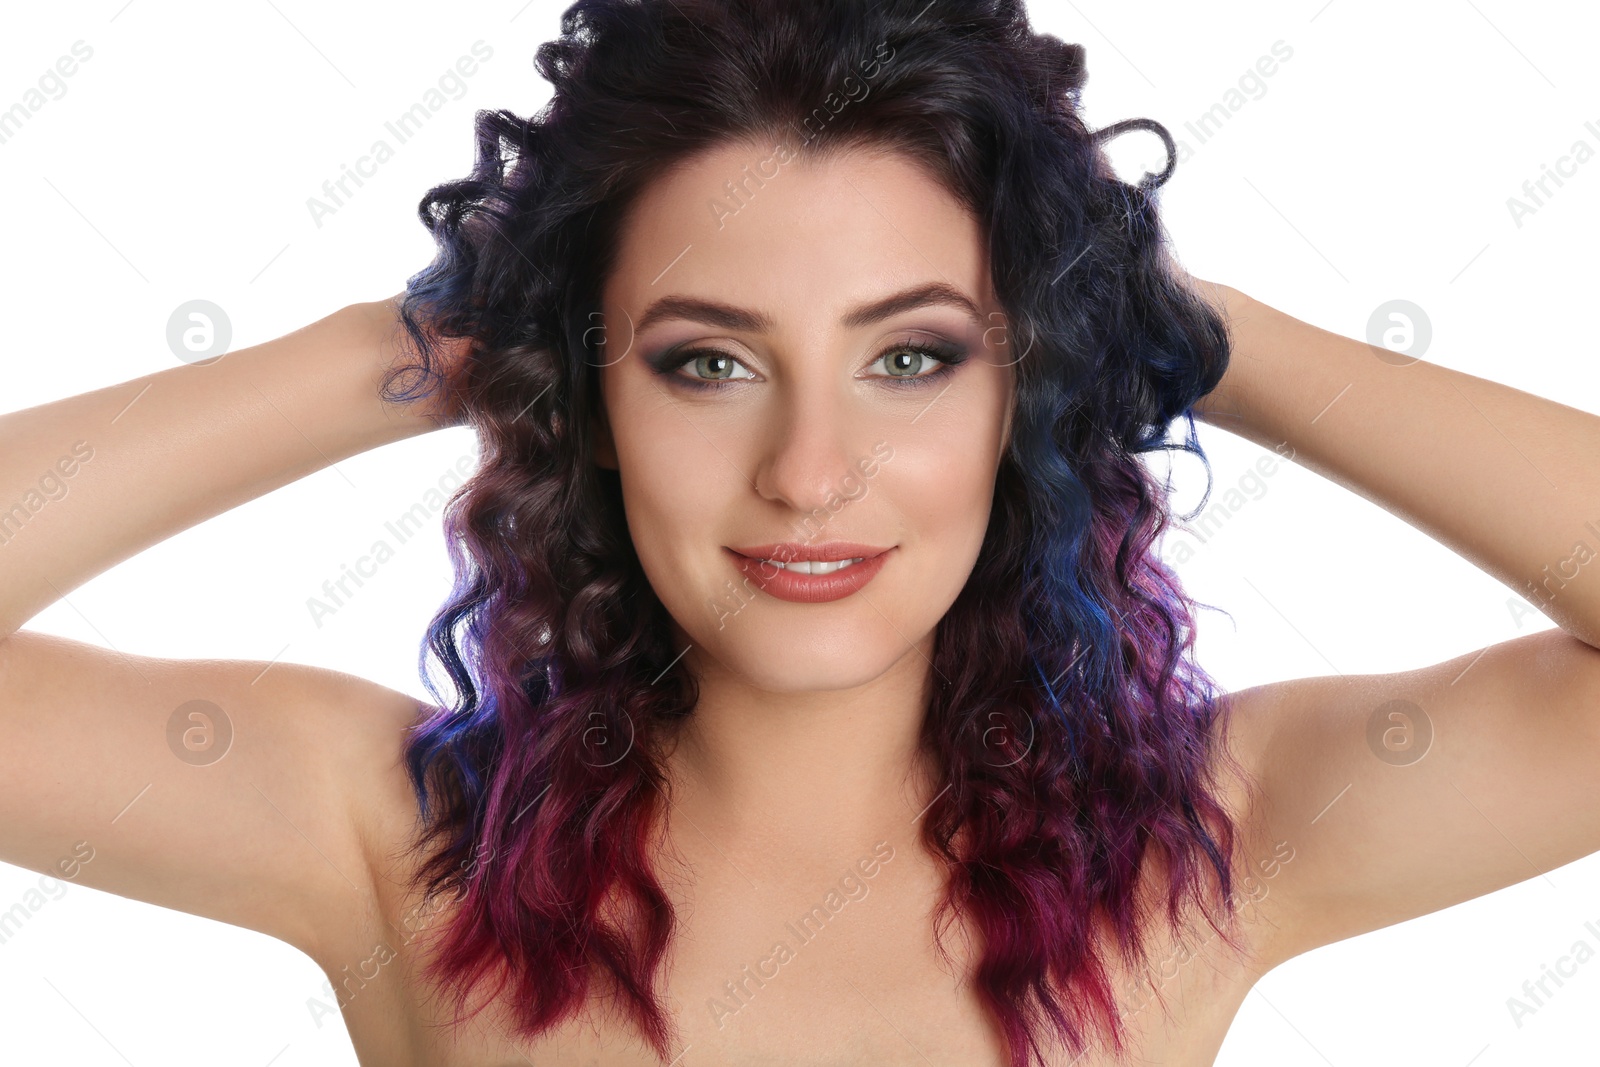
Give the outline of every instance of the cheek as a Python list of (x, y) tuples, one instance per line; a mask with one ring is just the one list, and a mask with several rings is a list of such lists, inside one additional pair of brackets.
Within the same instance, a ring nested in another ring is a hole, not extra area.
[(918, 422), (915, 438), (906, 433), (892, 460), (885, 465), (884, 487), (903, 511), (908, 528), (926, 550), (921, 566), (932, 569), (921, 574), (943, 599), (954, 600), (977, 561), (990, 518), (997, 472), (1004, 448), (1005, 394), (985, 381), (986, 388), (972, 390), (927, 427), (937, 408)]
[(896, 495), (940, 527), (977, 526), (981, 535), (992, 498), (995, 477), (1004, 448), (1006, 397), (996, 381), (983, 377), (959, 394), (954, 391), (941, 399), (912, 425), (888, 437), (896, 449), (896, 456), (887, 466), (903, 484)]
[(623, 500), (630, 535), (643, 568), (665, 603), (695, 577), (683, 571), (689, 560), (720, 549), (718, 520), (727, 514), (742, 490), (748, 493), (748, 484), (731, 461), (736, 445), (725, 430), (713, 434), (648, 388), (643, 394), (619, 396), (613, 428)]
[[(841, 528), (867, 537), (902, 542), (909, 550), (896, 599), (918, 624), (934, 604), (954, 601), (977, 559), (990, 513), (1007, 398), (997, 377), (975, 380), (942, 396), (914, 421), (906, 415), (885, 416), (859, 438), (873, 441), (838, 485)], [(644, 382), (621, 384), (610, 412), (630, 536), (647, 577), (667, 608), (682, 622), (736, 574), (719, 570), (720, 546), (752, 520), (771, 520), (772, 503), (761, 503), (752, 487), (749, 457), (763, 445), (761, 420), (741, 417), (733, 406), (724, 417), (708, 406), (686, 410)]]
[(962, 575), (974, 564), (985, 532), (992, 503), (996, 469), (988, 438), (978, 438), (953, 428), (947, 433), (931, 434), (897, 448), (894, 457), (884, 466), (883, 489), (903, 514), (909, 532), (929, 550), (926, 563)]

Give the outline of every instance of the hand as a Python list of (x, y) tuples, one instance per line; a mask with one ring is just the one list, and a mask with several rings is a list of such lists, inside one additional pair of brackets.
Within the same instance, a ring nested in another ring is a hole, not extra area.
[(1231, 314), (1244, 298), (1244, 294), (1225, 284), (1202, 279), (1190, 274), (1174, 263), (1171, 268), (1179, 281), (1208, 304), (1227, 321), (1231, 318)]
[(1224, 426), (1235, 433), (1246, 432), (1238, 420), (1237, 404), (1232, 395), (1247, 369), (1241, 365), (1253, 360), (1253, 356), (1245, 351), (1246, 330), (1255, 316), (1244, 311), (1251, 298), (1233, 287), (1193, 276), (1174, 266), (1174, 271), (1183, 285), (1195, 296), (1212, 308), (1225, 324), (1230, 350), (1228, 369), (1217, 386), (1194, 405), (1195, 414), (1204, 421), (1213, 422), (1220, 412), (1229, 421)]
[[(430, 381), (427, 394), (413, 401), (391, 403), (408, 415), (424, 415), (440, 427), (465, 424), (466, 416), (460, 405), (458, 391), (462, 378), (463, 367), (472, 352), (473, 344), (471, 338), (447, 337), (434, 334), (430, 336), (432, 368), (443, 378)], [(384, 300), (354, 305), (361, 311), (372, 342), (380, 353), (385, 371), (392, 372), (395, 368), (418, 365), (420, 360), (414, 343), (406, 331), (399, 312), (405, 293), (401, 292)], [(413, 387), (414, 372), (397, 380), (391, 388), (396, 392)]]

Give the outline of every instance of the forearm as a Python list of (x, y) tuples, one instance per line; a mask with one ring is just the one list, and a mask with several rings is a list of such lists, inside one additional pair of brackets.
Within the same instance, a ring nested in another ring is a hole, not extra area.
[(1299, 462), (1380, 505), (1445, 544), (1522, 595), (1575, 637), (1600, 648), (1600, 471), (1593, 460), (1600, 455), (1600, 417), (1500, 384), (1420, 360), (1403, 366), (1380, 359), (1370, 345), (1316, 327), (1224, 287), (1233, 355), (1221, 385), (1196, 408), (1201, 419), (1268, 447), (1287, 440)]
[(281, 338), (230, 353), (209, 365), (183, 365), (131, 381), (0, 416), (0, 637), (12, 633), (52, 602), (106, 569), (177, 532), (352, 455), (438, 427), (419, 409), (398, 407), (380, 399), (379, 382), (396, 353), (384, 303), (353, 305)]

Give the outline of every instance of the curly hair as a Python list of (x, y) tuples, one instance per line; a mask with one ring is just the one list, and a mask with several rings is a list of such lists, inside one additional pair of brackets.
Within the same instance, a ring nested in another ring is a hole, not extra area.
[[(1142, 965), (1149, 924), (1162, 913), (1175, 933), (1190, 900), (1235, 948), (1234, 860), (1239, 837), (1218, 785), (1227, 703), (1193, 658), (1195, 606), (1154, 548), (1169, 521), (1167, 490), (1145, 466), (1145, 453), (1176, 448), (1201, 456), (1192, 406), (1220, 382), (1229, 354), (1225, 322), (1181, 280), (1167, 252), (1154, 194), (1176, 164), (1167, 130), (1144, 118), (1090, 132), (1079, 116), (1085, 49), (1032, 29), (1019, 0), (577, 0), (534, 63), (555, 94), (534, 117), (480, 110), (472, 174), (429, 190), (418, 209), (438, 248), (433, 262), (409, 280), (400, 311), (417, 362), (392, 369), (384, 394), (405, 402), (428, 394), (482, 438), (481, 464), (444, 513), (455, 585), (422, 641), (420, 669), (435, 699), (406, 738), (407, 768), (420, 805), (417, 884), (460, 901), (427, 968), (462, 1007), (487, 976), (510, 988), (518, 1031), (530, 1037), (575, 1015), (600, 981), (664, 1061), (677, 1034), (658, 999), (658, 970), (675, 929), (673, 909), (649, 861), (666, 783), (657, 743), (694, 712), (698, 692), (626, 531), (618, 473), (594, 463), (600, 295), (628, 208), (651, 180), (694, 154), (740, 138), (810, 157), (850, 146), (888, 147), (922, 164), (983, 224), (996, 296), (1016, 329), (1015, 417), (978, 563), (936, 630), (932, 685), (919, 741), (949, 784), (921, 817), (921, 842), (949, 871), (934, 933), (963, 913), (982, 935), (973, 983), (1005, 1035), (1012, 1067), (1042, 1062), (1046, 1037), (1077, 1053), (1099, 1038), (1126, 1052), (1107, 953)], [(1099, 142), (1134, 125), (1155, 131), (1169, 147), (1166, 171), (1131, 184), (1118, 178)], [(431, 654), (456, 690), (446, 701), (428, 672)], [(1161, 896), (1145, 898), (1139, 874), (1157, 863)], [(1181, 417), (1189, 432), (1172, 444), (1167, 431)]]

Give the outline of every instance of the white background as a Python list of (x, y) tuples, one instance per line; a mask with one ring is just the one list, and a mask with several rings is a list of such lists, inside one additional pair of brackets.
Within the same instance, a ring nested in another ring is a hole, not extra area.
[[(474, 109), (537, 110), (550, 91), (530, 66), (535, 46), (556, 35), (561, 3), (315, 4), (305, 0), (242, 0), (232, 3), (99, 0), (10, 10), (0, 40), (0, 108), (10, 107), (80, 38), (94, 54), (0, 151), (6, 236), (0, 283), (6, 305), (2, 410), (18, 409), (174, 366), (164, 327), (179, 303), (204, 297), (227, 310), (237, 348), (278, 336), (350, 303), (390, 296), (432, 255), (414, 206), (429, 186), (469, 170)], [(1506, 203), (1581, 138), (1600, 148), (1600, 103), (1592, 52), (1600, 21), (1588, 5), (1343, 0), (1216, 5), (1035, 0), (1035, 27), (1088, 46), (1087, 118), (1093, 127), (1136, 115), (1158, 119), (1195, 151), (1160, 195), (1183, 264), (1327, 329), (1362, 338), (1372, 309), (1396, 297), (1420, 304), (1433, 322), (1427, 360), (1600, 411), (1592, 318), (1600, 160), (1588, 163), (1519, 227)], [(282, 659), (339, 668), (420, 695), (416, 646), (450, 579), (437, 527), (405, 544), (353, 601), (317, 627), (304, 604), (474, 446), (470, 431), (452, 429), (358, 456), (179, 535), (88, 583), (28, 626), (147, 655)], [(1600, 922), (1600, 857), (1588, 858), (1477, 900), (1304, 955), (1273, 972), (1246, 999), (1218, 1064), (1514, 1064), (1592, 1060), (1600, 961), (1585, 966), (1519, 1030), (1505, 1001)], [(1398, 519), (1304, 469), (1284, 464), (1179, 571), (1195, 596), (1232, 614), (1202, 613), (1201, 660), (1227, 689), (1298, 676), (1420, 667), (1551, 624), (1513, 611), (1510, 591)], [(317, 1025), (307, 1005), (325, 979), (308, 957), (255, 933), (69, 884), (0, 949), (0, 1061), (24, 1063), (313, 1065), (357, 1062), (337, 1014)], [(495, 53), (414, 139), (319, 227), (305, 205), (482, 38)], [(1280, 39), (1294, 51), (1205, 143), (1185, 126), (1225, 97)], [(1265, 452), (1203, 426), (1219, 494)], [(1124, 174), (1160, 167), (1156, 139), (1133, 132), (1113, 149)], [(38, 873), (0, 866), (0, 911), (41, 885)], [(1180, 456), (1180, 506), (1199, 499), (1199, 462)]]

